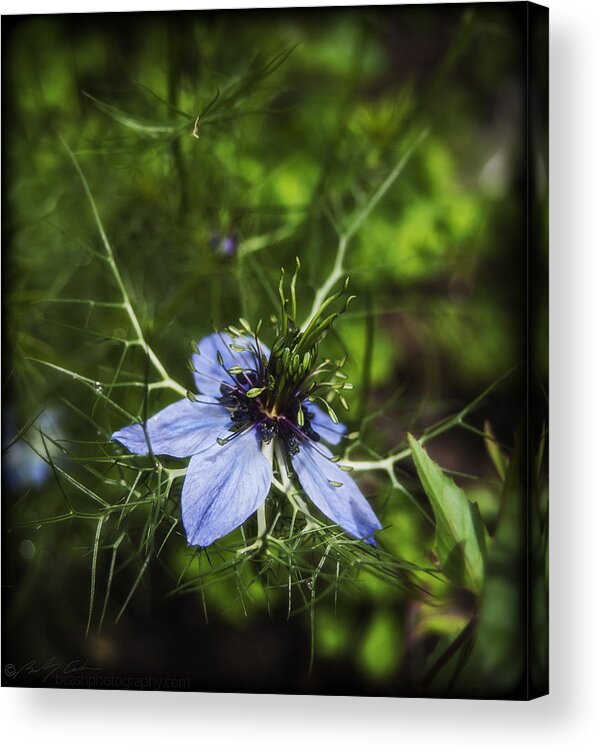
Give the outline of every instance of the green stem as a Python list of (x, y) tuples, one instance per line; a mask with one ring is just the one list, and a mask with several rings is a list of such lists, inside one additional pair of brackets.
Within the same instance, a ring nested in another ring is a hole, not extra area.
[(428, 129), (421, 132), (415, 141), (404, 154), (381, 185), (365, 205), (358, 213), (348, 228), (340, 237), (333, 267), (329, 275), (321, 287), (317, 290), (311, 311), (300, 329), (305, 329), (312, 320), (323, 304), (332, 289), (344, 274), (344, 263), (349, 242), (404, 169), (415, 151), (428, 134)]
[(121, 274), (117, 265), (112, 247), (109, 241), (88, 183), (77, 159), (65, 141), (61, 138), (62, 143), (70, 158), (81, 181), (87, 198), (92, 210), (94, 218), (105, 252), (104, 258), (111, 270), (120, 292), (123, 306), (129, 318), (137, 338), (131, 341), (131, 345), (138, 345), (145, 350), (149, 360), (162, 378), (164, 386), (183, 395), (187, 394), (184, 388), (172, 379), (153, 350), (146, 341), (139, 321), (134, 311)]

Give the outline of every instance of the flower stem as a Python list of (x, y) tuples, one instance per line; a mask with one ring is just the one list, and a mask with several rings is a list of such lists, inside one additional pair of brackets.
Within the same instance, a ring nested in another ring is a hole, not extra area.
[(266, 533), (267, 526), (266, 521), (266, 503), (264, 503), (258, 508), (257, 513), (258, 529), (257, 540), (261, 540), (265, 537)]
[(394, 167), (390, 173), (371, 197), (359, 211), (344, 233), (340, 236), (333, 267), (329, 275), (323, 284), (316, 292), (312, 308), (305, 322), (300, 326), (301, 330), (305, 329), (313, 318), (333, 288), (344, 275), (344, 265), (348, 243), (358, 231), (364, 222), (401, 173), (417, 148), (428, 134), (428, 130), (423, 130)]
[(160, 376), (165, 387), (185, 396), (186, 390), (171, 378), (160, 360), (145, 339), (142, 328), (133, 307), (126, 287), (123, 278), (117, 265), (113, 249), (108, 237), (86, 178), (77, 159), (63, 138), (60, 139), (78, 175), (91, 208), (95, 223), (105, 251), (103, 258), (109, 267), (119, 290), (121, 297), (120, 304), (127, 314), (136, 336), (129, 344), (136, 345), (145, 351), (148, 358)]
[(288, 472), (284, 453), (280, 442), (276, 439), (275, 446), (275, 454), (277, 461), (281, 482), (280, 489), (286, 496), (293, 508), (300, 511), (306, 519), (306, 529), (319, 528), (311, 514), (306, 504), (299, 494), (294, 493), (292, 481)]

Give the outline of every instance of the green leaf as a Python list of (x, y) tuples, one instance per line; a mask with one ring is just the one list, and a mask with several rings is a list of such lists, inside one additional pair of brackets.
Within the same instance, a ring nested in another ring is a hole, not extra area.
[(477, 505), (469, 501), (464, 493), (431, 459), (420, 444), (409, 434), (409, 441), (413, 459), (421, 482), (434, 511), (436, 523), (436, 533), (434, 549), (442, 570), (451, 581), (479, 594), (483, 585), (485, 548), (485, 528)]

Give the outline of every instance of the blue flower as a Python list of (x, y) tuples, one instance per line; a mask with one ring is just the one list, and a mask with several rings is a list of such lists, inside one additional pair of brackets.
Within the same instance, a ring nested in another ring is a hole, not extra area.
[(227, 234), (223, 234), (219, 232), (214, 232), (211, 236), (209, 243), (211, 248), (215, 254), (230, 257), (234, 256), (237, 250), (239, 243), (238, 236), (234, 231)]
[[(57, 438), (60, 432), (60, 424), (58, 412), (52, 408), (48, 408), (40, 416), (26, 434), (27, 442), (22, 438), (18, 440), (5, 451), (4, 464), (8, 486), (15, 491), (24, 489), (41, 488), (52, 475), (51, 465), (45, 458), (49, 451), (50, 457), (55, 457), (58, 451), (56, 446), (50, 441), (44, 442), (41, 437), (43, 433), (48, 439)], [(3, 426), (3, 439), (7, 442), (11, 440), (15, 432), (14, 415), (10, 414)]]
[(370, 505), (348, 473), (337, 465), (331, 451), (320, 440), (336, 446), (347, 429), (340, 423), (335, 423), (327, 413), (307, 399), (310, 389), (296, 388), (312, 375), (295, 363), (296, 382), (279, 378), (283, 365), (257, 338), (214, 334), (203, 339), (192, 359), (198, 396), (173, 403), (141, 424), (132, 425), (115, 432), (112, 437), (134, 454), (168, 455), (179, 458), (191, 457), (182, 489), (182, 517), (189, 545), (207, 546), (241, 525), (264, 503), (273, 480), (272, 442), (276, 442), (286, 462), (290, 463), (304, 491), (321, 512), (353, 536), (374, 544), (373, 533), (381, 527)]

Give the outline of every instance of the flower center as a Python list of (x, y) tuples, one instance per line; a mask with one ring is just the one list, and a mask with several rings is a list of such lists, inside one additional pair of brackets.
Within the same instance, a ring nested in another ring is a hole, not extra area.
[(235, 384), (222, 383), (220, 388), (221, 394), (220, 402), (229, 411), (232, 423), (231, 429), (232, 435), (223, 441), (227, 442), (241, 432), (253, 427), (256, 429), (262, 441), (267, 444), (271, 442), (275, 436), (279, 436), (293, 455), (297, 453), (302, 442), (308, 440), (319, 441), (320, 436), (312, 427), (311, 422), (314, 418), (314, 414), (307, 405), (303, 403), (303, 396), (298, 394), (287, 402), (282, 404), (278, 401), (274, 403), (269, 389), (254, 385), (252, 374), (245, 372), (234, 377)]
[(335, 395), (344, 409), (349, 409), (340, 391), (352, 387), (345, 374), (339, 372), (345, 361), (332, 362), (328, 359), (317, 363), (319, 344), (338, 317), (345, 312), (352, 298), (348, 297), (340, 310), (331, 313), (331, 306), (345, 295), (349, 279), (345, 280), (340, 290), (326, 298), (301, 328), (296, 325), (296, 280), (300, 265), (299, 259), (290, 285), (289, 298), (284, 293), (284, 271), (280, 280), (281, 319), (272, 348), (268, 356), (258, 337), (262, 321), (252, 330), (247, 321), (240, 319), (241, 329), (231, 326), (226, 331), (232, 337), (231, 350), (241, 354), (235, 365), (226, 368), (222, 355), (217, 351), (217, 361), (228, 377), (220, 386), (220, 402), (230, 413), (232, 423), (231, 434), (226, 438), (218, 439), (219, 443), (227, 443), (242, 433), (253, 428), (257, 430), (263, 443), (270, 443), (275, 436), (281, 437), (292, 454), (297, 453), (302, 443), (308, 440), (319, 441), (320, 437), (311, 424), (315, 416), (308, 403), (321, 401), (333, 422), (337, 423), (337, 417), (331, 405), (331, 395)]

